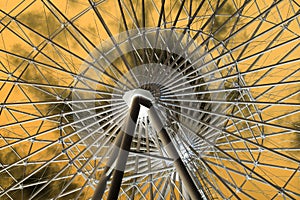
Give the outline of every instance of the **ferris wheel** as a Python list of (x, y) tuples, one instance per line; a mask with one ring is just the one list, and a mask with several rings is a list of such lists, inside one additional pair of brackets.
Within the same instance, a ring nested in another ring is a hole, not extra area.
[(300, 46), (300, 2), (296, 0), (86, 0), (1, 0), (0, 8), (0, 199), (109, 199), (188, 199), (300, 199)]

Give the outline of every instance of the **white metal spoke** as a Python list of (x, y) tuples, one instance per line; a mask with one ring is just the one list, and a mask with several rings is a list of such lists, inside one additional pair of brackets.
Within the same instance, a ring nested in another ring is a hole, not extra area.
[(136, 200), (155, 199), (296, 199), (300, 197), (299, 183), (300, 169), (300, 126), (299, 122), (300, 106), (299, 96), (300, 74), (299, 64), (300, 60), (300, 4), (295, 0), (214, 0), (87, 0), (65, 1), (37, 0), (27, 1), (21, 0), (17, 2), (0, 1), (0, 199), (7, 199), (132, 199)]

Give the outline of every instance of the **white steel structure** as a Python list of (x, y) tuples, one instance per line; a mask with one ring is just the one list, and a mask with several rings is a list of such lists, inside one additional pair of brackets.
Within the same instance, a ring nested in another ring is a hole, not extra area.
[(300, 0), (91, 0), (0, 0), (0, 199), (159, 199), (300, 199), (300, 71)]

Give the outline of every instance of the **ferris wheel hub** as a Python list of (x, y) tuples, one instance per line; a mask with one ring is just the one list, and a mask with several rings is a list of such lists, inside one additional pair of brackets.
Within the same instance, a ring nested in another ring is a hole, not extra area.
[(152, 102), (156, 99), (153, 96), (150, 91), (142, 89), (134, 89), (129, 91), (128, 91), (124, 93), (123, 98), (123, 99), (130, 108), (132, 101), (134, 98), (134, 97), (138, 96), (143, 97), (151, 101)]
[[(155, 99), (150, 91), (142, 89), (136, 89), (128, 91), (123, 95), (123, 99), (129, 107), (131, 107), (132, 101), (137, 96), (145, 98), (152, 102), (154, 102)], [(139, 118), (143, 118), (148, 116), (148, 112), (149, 108), (145, 107), (146, 106), (141, 105), (139, 114)]]

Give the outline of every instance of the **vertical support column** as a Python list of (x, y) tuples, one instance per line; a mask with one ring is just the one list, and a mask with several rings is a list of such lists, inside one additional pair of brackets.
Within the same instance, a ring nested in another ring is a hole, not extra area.
[(128, 115), (125, 129), (122, 131), (123, 137), (120, 148), (118, 156), (116, 165), (112, 175), (112, 180), (110, 189), (108, 195), (108, 200), (117, 200), (118, 198), (119, 192), (121, 185), (126, 165), (127, 160), (129, 153), (136, 125), (139, 113), (140, 107), (139, 98), (133, 98), (130, 108), (129, 115)]
[(151, 106), (148, 112), (149, 112), (150, 121), (152, 125), (158, 134), (158, 135), (162, 142), (169, 156), (173, 159), (174, 159), (174, 164), (175, 168), (183, 182), (184, 185), (188, 193), (193, 200), (201, 200), (203, 199), (192, 179), (187, 170), (176, 149), (172, 142), (159, 117), (154, 107), (152, 106)]

